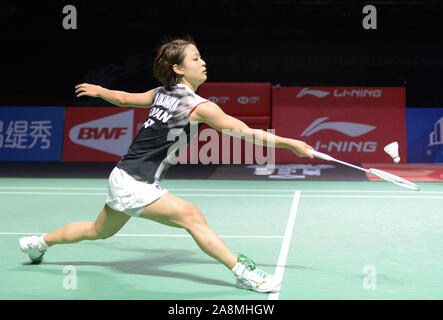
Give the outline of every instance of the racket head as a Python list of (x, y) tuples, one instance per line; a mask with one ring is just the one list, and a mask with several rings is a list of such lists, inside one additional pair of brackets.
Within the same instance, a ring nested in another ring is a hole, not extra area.
[(416, 191), (419, 191), (420, 189), (417, 185), (405, 179), (392, 174), (382, 170), (371, 168), (370, 167), (369, 172), (370, 173), (379, 178), (386, 181), (391, 182), (399, 186)]

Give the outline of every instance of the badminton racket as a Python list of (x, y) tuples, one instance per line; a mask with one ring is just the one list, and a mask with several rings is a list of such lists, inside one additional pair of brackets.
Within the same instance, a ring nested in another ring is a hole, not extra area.
[(371, 174), (381, 179), (395, 184), (402, 187), (416, 191), (420, 190), (418, 186), (411, 182), (407, 180), (387, 172), (382, 170), (371, 168), (367, 169), (341, 161), (321, 152), (313, 150), (308, 150), (316, 157), (324, 160), (336, 162)]

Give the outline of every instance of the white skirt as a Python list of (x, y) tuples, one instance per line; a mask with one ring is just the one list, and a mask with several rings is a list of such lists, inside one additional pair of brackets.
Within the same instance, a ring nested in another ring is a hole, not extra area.
[(136, 180), (136, 178), (132, 176), (122, 169), (115, 167), (112, 171), (109, 177), (108, 190), (108, 196), (105, 204), (117, 211), (123, 212), (132, 217), (138, 217), (144, 208), (145, 207), (155, 201), (168, 192), (167, 190), (162, 188), (156, 183), (151, 184), (142, 180)]

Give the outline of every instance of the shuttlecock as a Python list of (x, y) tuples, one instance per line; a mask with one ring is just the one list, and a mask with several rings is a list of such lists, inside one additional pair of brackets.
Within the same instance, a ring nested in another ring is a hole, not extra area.
[(395, 163), (399, 163), (400, 159), (398, 151), (398, 142), (392, 142), (384, 147), (384, 151), (390, 155)]

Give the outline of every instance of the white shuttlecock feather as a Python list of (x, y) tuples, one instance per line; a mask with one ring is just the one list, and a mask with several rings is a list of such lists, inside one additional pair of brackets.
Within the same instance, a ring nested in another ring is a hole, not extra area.
[(390, 155), (395, 163), (397, 163), (401, 160), (400, 159), (398, 151), (398, 142), (392, 142), (384, 147), (384, 151)]

